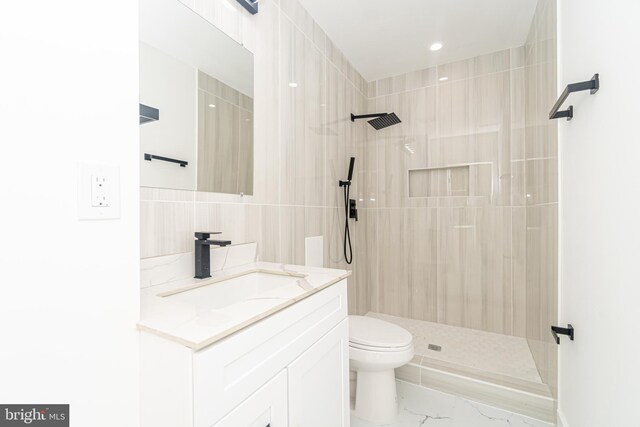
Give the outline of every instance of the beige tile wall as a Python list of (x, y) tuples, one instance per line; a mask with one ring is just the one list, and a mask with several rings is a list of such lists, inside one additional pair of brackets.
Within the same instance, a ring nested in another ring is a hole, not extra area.
[[(353, 269), (355, 274), (349, 279), (349, 307), (351, 312), (366, 313), (369, 303), (367, 274), (360, 274), (357, 265), (366, 265), (367, 215), (362, 215), (359, 223), (352, 222), (352, 238), (356, 255), (351, 266), (346, 265), (342, 252), (344, 214), (341, 207), (342, 199), (337, 183), (346, 177), (350, 155), (363, 159), (365, 130), (352, 125), (349, 114), (363, 112), (366, 106), (366, 83), (296, 0), (262, 0), (258, 15), (251, 16), (233, 0), (182, 0), (186, 4), (253, 52), (255, 56), (255, 166), (254, 195), (242, 197), (236, 195), (141, 188), (141, 258), (147, 258), (192, 251), (194, 230), (223, 231), (222, 237), (237, 242), (258, 241), (260, 260), (304, 264), (304, 239), (309, 236), (324, 235), (326, 266)], [(356, 165), (356, 177), (365, 176), (360, 161)], [(359, 197), (358, 178), (354, 183), (352, 197)], [(289, 82), (297, 82), (298, 88), (290, 88)]]
[[(513, 236), (525, 236), (525, 222), (517, 215), (522, 213), (525, 197), (519, 193), (525, 189), (512, 177), (524, 152), (524, 141), (515, 139), (524, 135), (524, 48), (515, 48), (370, 83), (368, 105), (371, 112), (397, 112), (403, 123), (380, 131), (367, 128), (366, 178), (364, 183), (365, 203), (369, 228), (375, 230), (377, 247), (370, 246), (369, 269), (377, 272), (369, 283), (372, 309), (383, 313), (520, 336), (525, 336), (524, 298), (526, 282), (518, 267), (524, 265), (525, 250), (514, 250)], [(431, 170), (430, 176), (413, 173), (409, 177), (409, 170)]]

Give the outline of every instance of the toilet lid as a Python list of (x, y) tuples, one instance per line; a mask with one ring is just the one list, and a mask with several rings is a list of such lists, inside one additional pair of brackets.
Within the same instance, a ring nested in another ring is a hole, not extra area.
[(355, 316), (349, 316), (350, 342), (364, 346), (386, 348), (399, 348), (408, 346), (412, 341), (412, 335), (408, 331), (397, 325), (378, 319), (370, 317), (353, 315)]

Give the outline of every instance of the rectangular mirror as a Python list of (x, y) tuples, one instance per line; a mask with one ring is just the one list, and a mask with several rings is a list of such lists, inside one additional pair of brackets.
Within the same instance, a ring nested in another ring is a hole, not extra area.
[(140, 93), (141, 115), (140, 136), (141, 186), (249, 195), (253, 195), (253, 97), (254, 69), (253, 54), (178, 0), (140, 0)]

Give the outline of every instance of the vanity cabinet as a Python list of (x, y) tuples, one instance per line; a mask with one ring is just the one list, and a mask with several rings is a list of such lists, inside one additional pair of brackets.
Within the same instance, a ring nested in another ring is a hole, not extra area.
[(348, 381), (348, 324), (345, 320), (304, 353), (287, 368), (288, 375), (289, 413), (290, 427), (325, 427), (329, 426), (342, 427), (349, 427), (349, 417), (350, 413)]
[(287, 396), (287, 373), (283, 371), (243, 402), (229, 414), (216, 424), (215, 427), (275, 427), (288, 425)]
[(146, 427), (306, 427), (349, 427), (347, 286), (345, 279), (335, 284), (200, 350), (194, 350), (179, 343), (147, 332), (141, 332), (141, 426)]

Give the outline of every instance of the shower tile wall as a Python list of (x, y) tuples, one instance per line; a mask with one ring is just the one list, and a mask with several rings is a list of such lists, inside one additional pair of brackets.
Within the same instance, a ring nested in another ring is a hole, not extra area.
[(527, 304), (526, 325), (526, 336), (538, 369), (544, 382), (549, 385), (553, 396), (557, 395), (557, 347), (549, 331), (550, 325), (557, 324), (558, 298), (557, 278), (558, 272), (558, 194), (557, 121), (548, 121), (548, 112), (557, 99), (556, 0), (540, 0), (526, 43), (525, 92), (525, 118), (526, 126), (525, 147), (526, 195), (527, 199), (526, 216), (526, 300)]
[[(524, 273), (525, 198), (521, 164), (524, 160), (524, 47), (494, 53), (370, 83), (368, 90), (370, 111), (395, 111), (404, 123), (377, 132), (369, 128), (364, 195), (368, 227), (376, 244), (370, 246), (369, 268), (371, 272), (371, 311), (519, 336), (526, 334), (525, 309), (526, 283)], [(420, 169), (430, 173), (429, 191), (410, 186), (409, 169), (419, 177)], [(514, 242), (514, 236), (523, 238)]]
[[(351, 227), (356, 257), (351, 267), (345, 263), (342, 253), (343, 217), (341, 192), (337, 185), (338, 180), (346, 178), (349, 156), (364, 157), (365, 128), (352, 126), (348, 115), (353, 111), (364, 111), (366, 104), (367, 84), (296, 0), (262, 0), (258, 15), (250, 15), (233, 0), (182, 1), (254, 53), (255, 57), (255, 167), (254, 196), (246, 196), (141, 188), (141, 258), (147, 258), (193, 251), (193, 231), (202, 229), (223, 231), (223, 237), (236, 243), (258, 241), (261, 260), (278, 262), (304, 264), (304, 238), (310, 236), (324, 235), (325, 266), (352, 269), (355, 273), (349, 280), (349, 308), (351, 312), (367, 312), (369, 299), (366, 272), (360, 273), (358, 266), (367, 262), (364, 248), (368, 243), (366, 214)], [(357, 161), (352, 197), (357, 197), (363, 162)], [(296, 89), (289, 86), (290, 82), (298, 83)]]

